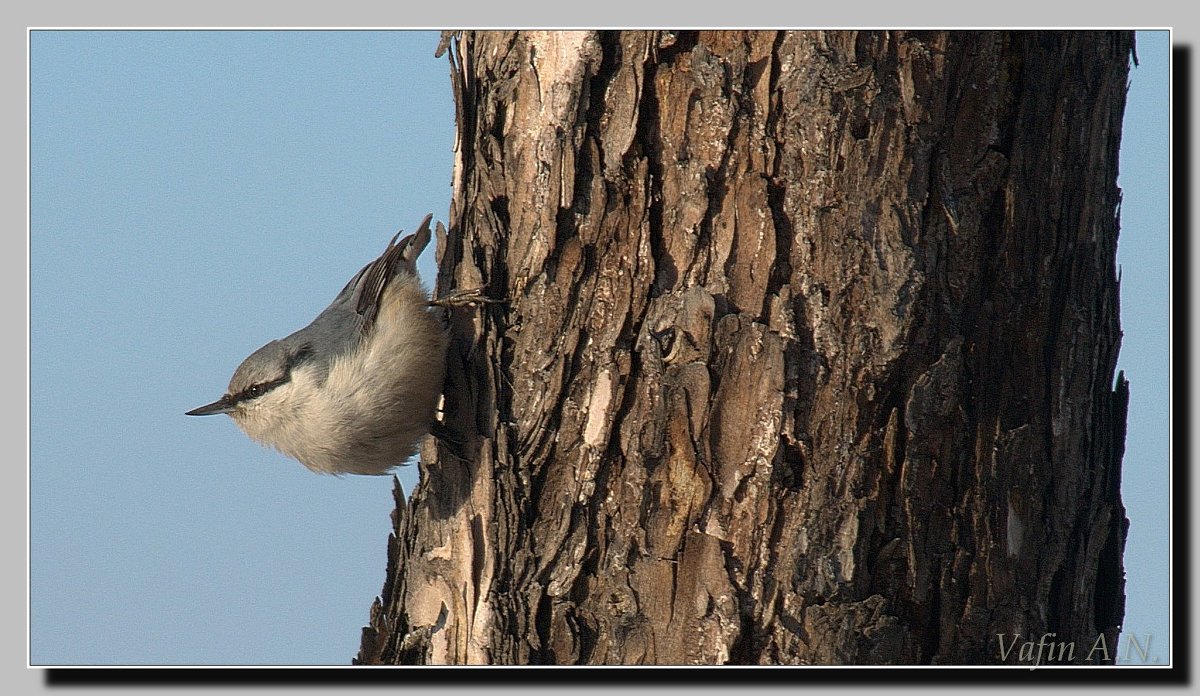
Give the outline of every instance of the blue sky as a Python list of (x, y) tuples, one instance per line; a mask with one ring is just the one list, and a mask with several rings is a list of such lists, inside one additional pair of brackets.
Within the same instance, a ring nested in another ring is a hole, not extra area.
[[(227, 418), (187, 419), (182, 412), (220, 396), (234, 367), (257, 346), (305, 325), (364, 263), (378, 254), (399, 226), (411, 230), (426, 212), (444, 220), (448, 211), (454, 125), (447, 63), (433, 58), (435, 32), (38, 32), (31, 33), (30, 236), (30, 657), (33, 664), (348, 664), (382, 583), (392, 502), (390, 478), (319, 476), (244, 437)], [(1126, 630), (1151, 634), (1165, 661), (1167, 624), (1168, 391), (1167, 36), (1141, 34), (1127, 110), (1120, 183), (1125, 192), (1120, 253), (1124, 338), (1121, 363), (1133, 385), (1123, 491), (1132, 522), (1126, 557), (1129, 601)], [(415, 485), (416, 466), (398, 471), (407, 492)], [(422, 260), (423, 274), (433, 282), (431, 249)]]
[(1138, 66), (1132, 68), (1122, 138), (1119, 184), (1123, 192), (1117, 262), (1121, 271), (1121, 317), (1123, 336), (1118, 366), (1130, 381), (1130, 400), (1121, 492), (1131, 521), (1125, 555), (1127, 607), (1124, 628), (1142, 640), (1151, 637), (1153, 647), (1149, 652), (1166, 662), (1169, 656), (1170, 566), (1169, 510), (1170, 462), (1170, 356), (1170, 243), (1169, 34), (1163, 31), (1137, 33)]

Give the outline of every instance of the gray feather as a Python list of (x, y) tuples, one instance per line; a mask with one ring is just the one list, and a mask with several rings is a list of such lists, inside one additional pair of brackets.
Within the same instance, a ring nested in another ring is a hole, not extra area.
[[(399, 273), (417, 274), (415, 262), (430, 240), (431, 213), (423, 219), (417, 231), (396, 242), (402, 231), (391, 240), (381, 256), (364, 266), (342, 289), (332, 303), (307, 326), (285, 337), (266, 344), (249, 356), (235, 372), (231, 380), (229, 390), (231, 394), (237, 394), (254, 385), (275, 382), (285, 377), (291, 369), (312, 354), (331, 356), (352, 351), (371, 330), (378, 315), (383, 294), (391, 280)], [(318, 365), (318, 378), (323, 380), (330, 363), (325, 360)]]
[(274, 447), (315, 471), (326, 473), (383, 474), (412, 455), (433, 422), (444, 379), (447, 342), (445, 327), (429, 309), (429, 297), (417, 278), (415, 262), (431, 239), (429, 215), (415, 233), (401, 239), (398, 233), (379, 257), (361, 269), (312, 323), (284, 338), (267, 343), (247, 358), (235, 371), (227, 394), (217, 401), (191, 411), (187, 415), (226, 414), (253, 439)]
[(415, 261), (430, 239), (429, 225), (432, 218), (431, 213), (423, 219), (418, 231), (404, 238), (397, 245), (395, 236), (383, 254), (362, 270), (357, 277), (359, 281), (352, 295), (355, 311), (362, 319), (360, 330), (364, 334), (370, 331), (378, 314), (384, 290), (398, 272), (405, 272), (416, 276)]

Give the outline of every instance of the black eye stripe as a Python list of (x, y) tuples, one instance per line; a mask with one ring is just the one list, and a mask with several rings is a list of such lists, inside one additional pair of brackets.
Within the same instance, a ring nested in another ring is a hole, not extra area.
[(250, 386), (233, 396), (233, 401), (238, 402), (250, 400), (257, 398), (267, 393), (286, 382), (290, 381), (290, 377), (287, 376), (268, 382), (256, 384)]
[(289, 358), (287, 364), (289, 373), (297, 365), (311, 358), (313, 354), (313, 349), (311, 344), (302, 344)]
[(236, 403), (255, 399), (290, 381), (291, 370), (297, 365), (310, 358), (314, 354), (311, 344), (304, 344), (287, 359), (287, 373), (283, 376), (271, 381), (253, 384), (234, 395), (231, 400)]

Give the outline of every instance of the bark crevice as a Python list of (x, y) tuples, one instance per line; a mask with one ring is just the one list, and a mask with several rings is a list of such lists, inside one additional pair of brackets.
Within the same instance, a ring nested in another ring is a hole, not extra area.
[(462, 440), (423, 448), (423, 480), (406, 507), (398, 499), (383, 596), (372, 607), (358, 662), (666, 664), (932, 664), (1001, 662), (995, 636), (1040, 635), (1091, 645), (1099, 632), (1114, 646), (1124, 608), (1123, 546), (1127, 527), (1119, 489), (1128, 385), (1113, 376), (1120, 335), (1115, 270), (1117, 219), (1116, 159), (1132, 36), (1127, 32), (488, 32), (467, 32), (450, 47), (459, 126), (449, 238), (441, 242), (439, 288), (480, 287), (506, 303), (454, 314), (444, 421)]

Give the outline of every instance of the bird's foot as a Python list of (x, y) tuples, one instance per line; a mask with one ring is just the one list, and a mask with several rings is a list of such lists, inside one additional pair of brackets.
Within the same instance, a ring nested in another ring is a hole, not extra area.
[(488, 303), (502, 303), (506, 300), (487, 297), (483, 292), (482, 287), (464, 290), (457, 290), (443, 297), (429, 301), (428, 305), (442, 307), (448, 309), (459, 307), (465, 307)]

